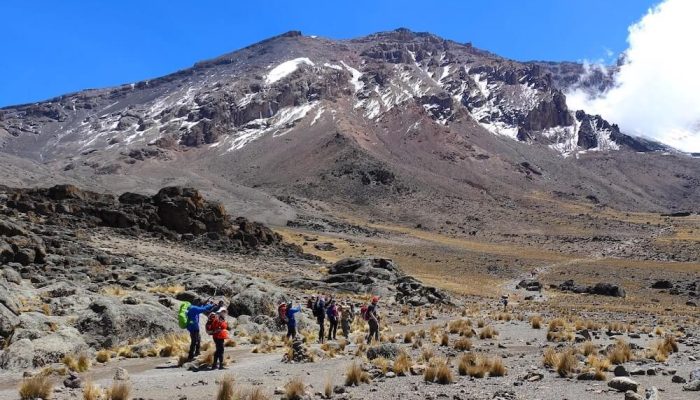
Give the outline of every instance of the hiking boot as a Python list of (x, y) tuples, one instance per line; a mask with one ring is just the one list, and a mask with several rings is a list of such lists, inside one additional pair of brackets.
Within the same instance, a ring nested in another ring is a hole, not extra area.
[(226, 370), (227, 368), (222, 365), (221, 365), (217, 368), (220, 370)]

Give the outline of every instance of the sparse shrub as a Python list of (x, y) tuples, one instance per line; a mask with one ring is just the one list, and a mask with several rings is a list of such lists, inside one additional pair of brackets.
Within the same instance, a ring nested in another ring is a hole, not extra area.
[(459, 358), (458, 365), (458, 373), (463, 376), (468, 374), (468, 368), (475, 365), (476, 360), (476, 356), (472, 353), (465, 353)]
[(577, 370), (578, 365), (578, 361), (576, 357), (575, 352), (571, 349), (564, 351), (558, 355), (558, 362), (556, 366), (556, 370), (558, 374), (562, 377), (568, 377)]
[(236, 395), (234, 384), (234, 377), (230, 374), (226, 374), (219, 379), (218, 389), (216, 397), (217, 400), (234, 400)]
[(607, 354), (609, 361), (613, 364), (618, 365), (630, 361), (633, 357), (631, 349), (628, 343), (627, 343), (622, 340), (618, 340), (614, 346), (610, 349), (609, 349)]
[(48, 376), (43, 374), (38, 374), (34, 376), (23, 380), (22, 381), (19, 388), (19, 395), (21, 400), (39, 400), (37, 399), (47, 400), (52, 397), (54, 388), (53, 384)]
[(426, 362), (429, 362), (434, 356), (434, 350), (430, 347), (426, 346), (422, 348), (421, 353), (421, 359)]
[(404, 376), (409, 371), (411, 364), (411, 359), (407, 352), (403, 351), (402, 350), (396, 358), (393, 365), (393, 371), (396, 375), (400, 376)]
[(83, 400), (101, 400), (104, 394), (103, 391), (99, 386), (89, 380), (83, 387)]
[(472, 345), (471, 341), (468, 338), (464, 337), (459, 339), (454, 343), (454, 348), (459, 351), (466, 351), (471, 349)]
[(548, 332), (553, 332), (557, 331), (565, 326), (565, 321), (561, 318), (555, 318), (550, 321), (548, 325)]
[(382, 357), (378, 357), (371, 361), (375, 367), (381, 371), (382, 375), (386, 375), (387, 372), (389, 367), (389, 362), (386, 358)]
[(130, 382), (126, 381), (114, 381), (109, 391), (109, 400), (131, 400), (131, 393), (132, 387)]
[(110, 361), (112, 354), (109, 350), (101, 350), (96, 352), (96, 361), (100, 363), (105, 363), (109, 361)]
[(414, 331), (408, 331), (404, 336), (404, 343), (412, 343), (416, 334), (415, 333)]
[(597, 352), (597, 346), (594, 344), (589, 340), (590, 341), (585, 341), (581, 346), (580, 352), (585, 356), (587, 356), (598, 353)]
[(555, 368), (559, 363), (559, 355), (555, 350), (555, 349), (551, 347), (547, 347), (544, 352), (543, 359), (543, 365), (548, 368)]
[(440, 341), (440, 345), (444, 347), (448, 346), (449, 344), (449, 337), (447, 333), (443, 333), (443, 334)]
[(452, 371), (449, 364), (446, 360), (441, 360), (436, 363), (436, 374), (435, 381), (440, 384), (450, 384), (454, 382)]
[(424, 372), (424, 381), (427, 382), (434, 382), (437, 374), (437, 367), (434, 365), (428, 365)]
[(491, 339), (498, 335), (498, 333), (496, 329), (489, 325), (490, 326), (486, 326), (482, 329), (481, 330), (479, 334), (480, 339)]
[(531, 325), (533, 329), (541, 329), (541, 325), (543, 321), (542, 322), (542, 317), (538, 315), (534, 315), (536, 316), (531, 317), (530, 320)]
[(489, 368), (489, 376), (496, 377), (505, 376), (506, 372), (506, 368), (501, 357), (493, 357), (488, 364)]
[(360, 383), (369, 383), (369, 376), (366, 372), (362, 370), (361, 366), (357, 363), (353, 362), (349, 367), (346, 372), (345, 383), (346, 386), (359, 386)]
[(284, 398), (286, 400), (301, 400), (305, 393), (305, 386), (301, 378), (296, 378), (292, 379), (286, 383), (284, 387), (285, 391)]
[(77, 372), (84, 372), (89, 370), (91, 366), (91, 361), (87, 354), (86, 353), (82, 353), (78, 356), (77, 361)]
[(485, 321), (483, 319), (479, 319), (477, 322), (477, 327), (479, 328), (483, 328), (485, 325)]
[(333, 384), (331, 376), (327, 376), (324, 385), (324, 389), (323, 393), (325, 398), (329, 400), (332, 396), (333, 392)]

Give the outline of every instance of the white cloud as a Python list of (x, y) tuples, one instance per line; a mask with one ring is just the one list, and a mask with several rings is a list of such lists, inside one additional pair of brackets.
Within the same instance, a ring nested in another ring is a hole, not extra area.
[(608, 120), (619, 124), (623, 131), (635, 135), (649, 137), (685, 151), (700, 152), (700, 53), (696, 48), (696, 42), (700, 36), (700, 0), (666, 0), (652, 9), (638, 22), (629, 27), (628, 48), (625, 53), (625, 62), (615, 76), (615, 86), (596, 98), (579, 89), (567, 93), (567, 101), (571, 109), (583, 109), (590, 113), (603, 115)]

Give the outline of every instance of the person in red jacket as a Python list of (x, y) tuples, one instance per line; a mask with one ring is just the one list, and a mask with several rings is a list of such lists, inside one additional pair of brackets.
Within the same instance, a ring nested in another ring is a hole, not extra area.
[(218, 364), (218, 369), (224, 369), (223, 363), (225, 342), (228, 338), (228, 328), (226, 320), (227, 314), (227, 310), (223, 307), (214, 314), (207, 323), (207, 332), (211, 334), (215, 345), (215, 350), (213, 364), (211, 367), (212, 370), (217, 368), (217, 362)]

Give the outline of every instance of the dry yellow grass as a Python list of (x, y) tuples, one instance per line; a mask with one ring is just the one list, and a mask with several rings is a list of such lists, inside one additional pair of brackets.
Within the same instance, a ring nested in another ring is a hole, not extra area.
[(130, 400), (131, 396), (132, 386), (130, 382), (126, 381), (114, 381), (109, 390), (109, 400)]
[(493, 357), (488, 363), (489, 370), (488, 371), (489, 376), (496, 377), (505, 376), (507, 371), (502, 359), (503, 358), (497, 357)]
[(219, 383), (216, 396), (216, 400), (234, 400), (236, 396), (234, 385), (234, 378), (232, 374), (227, 374), (219, 378)]
[(537, 315), (530, 317), (530, 322), (533, 329), (541, 329), (541, 327), (543, 320), (541, 316)]
[(359, 386), (360, 383), (369, 383), (370, 379), (368, 374), (364, 371), (363, 371), (361, 367), (357, 362), (353, 362), (348, 368), (346, 372), (345, 379), (345, 386)]
[(619, 339), (612, 348), (608, 350), (607, 357), (611, 363), (617, 365), (622, 364), (629, 361), (633, 359), (633, 355), (629, 344), (624, 341)]
[(123, 297), (127, 295), (128, 291), (119, 286), (110, 286), (103, 289), (103, 293), (109, 295), (117, 297)]
[(569, 349), (562, 352), (558, 354), (558, 362), (556, 365), (556, 370), (558, 374), (562, 377), (567, 377), (569, 376), (578, 370), (578, 360), (573, 349)]
[(112, 352), (108, 350), (101, 350), (96, 352), (96, 361), (100, 363), (106, 363), (110, 360), (112, 356)]
[(489, 339), (493, 338), (498, 335), (498, 331), (494, 328), (492, 326), (488, 325), (481, 329), (479, 333), (479, 338), (483, 340), (484, 339)]
[(471, 321), (470, 321), (466, 319), (459, 319), (457, 320), (453, 320), (448, 323), (448, 330), (450, 334), (455, 334), (460, 333), (460, 334), (467, 329), (471, 331)]
[(164, 294), (175, 295), (185, 291), (185, 287), (181, 285), (172, 285), (170, 286), (156, 286), (148, 289), (149, 292)]
[(440, 345), (444, 347), (449, 346), (449, 337), (447, 333), (443, 333), (442, 337), (441, 335)]
[(414, 331), (410, 331), (404, 334), (404, 340), (403, 338), (404, 343), (412, 343), (416, 335)]
[(470, 350), (472, 346), (472, 342), (467, 338), (463, 337), (454, 342), (454, 348), (459, 351), (466, 351)]
[(373, 360), (372, 359), (372, 363), (384, 376), (388, 372), (389, 366), (389, 360), (383, 357), (378, 357)]
[(103, 390), (97, 385), (93, 382), (87, 381), (83, 388), (83, 394), (82, 396), (83, 400), (100, 400), (103, 398), (104, 394)]
[(305, 385), (301, 378), (297, 377), (287, 382), (284, 387), (284, 400), (301, 400), (305, 394)]
[(402, 350), (396, 358), (393, 365), (393, 372), (398, 376), (405, 376), (409, 370), (411, 366), (412, 362), (410, 355), (406, 352)]
[(435, 366), (436, 370), (435, 382), (442, 384), (450, 384), (454, 382), (454, 378), (449, 364), (447, 360), (442, 359), (437, 362)]
[(598, 350), (596, 345), (590, 341), (585, 341), (581, 346), (580, 351), (584, 356), (588, 356), (590, 355), (597, 354)]
[(21, 400), (34, 400), (39, 399), (48, 400), (53, 396), (54, 386), (49, 377), (43, 374), (37, 374), (37, 375), (22, 380), (19, 389), (19, 396)]
[(544, 352), (543, 357), (543, 365), (548, 368), (554, 368), (558, 365), (559, 361), (559, 355), (554, 348), (550, 347), (547, 347)]
[(430, 347), (426, 346), (421, 349), (421, 358), (424, 362), (428, 362), (433, 358), (435, 354), (433, 349)]
[(333, 383), (332, 379), (329, 374), (329, 376), (327, 376), (324, 384), (324, 388), (323, 392), (324, 398), (329, 399), (332, 397), (333, 393)]

